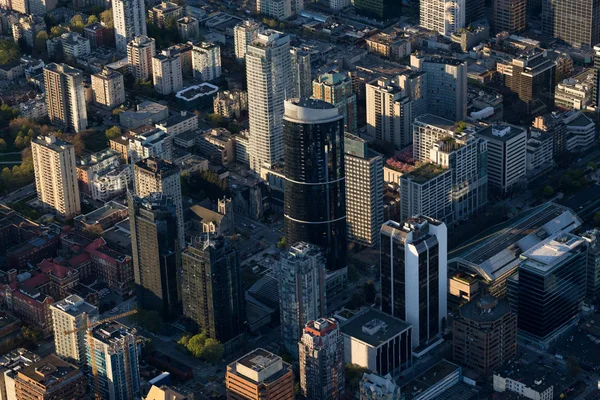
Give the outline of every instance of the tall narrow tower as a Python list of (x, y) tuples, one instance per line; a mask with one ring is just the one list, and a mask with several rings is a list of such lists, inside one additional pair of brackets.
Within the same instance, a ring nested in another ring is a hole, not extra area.
[(143, 35), (147, 35), (145, 5), (143, 0), (115, 0), (112, 4), (114, 25), (115, 33), (116, 47), (118, 51), (125, 53), (127, 49), (127, 44), (137, 36)]
[(344, 124), (342, 110), (328, 103), (312, 99), (295, 99), (285, 102), (285, 114), (283, 121), (285, 158), (284, 175), (286, 180), (284, 198), (284, 218), (287, 243), (305, 242), (314, 244), (326, 250), (327, 267), (331, 270), (346, 268), (346, 239), (347, 234), (346, 221), (344, 148)]
[(291, 97), (292, 87), (291, 62), (289, 40), (289, 36), (273, 30), (268, 30), (258, 34), (256, 39), (247, 47), (246, 62), (248, 93), (248, 105), (250, 132), (249, 147), (250, 168), (259, 174), (263, 165), (271, 166), (282, 159), (283, 155), (282, 125), (281, 121), (284, 114), (284, 101), (287, 97)]
[(51, 63), (44, 67), (44, 82), (46, 94), (46, 102), (48, 110), (48, 116), (52, 124), (61, 129), (69, 129), (78, 132), (87, 128), (87, 113), (83, 82), (83, 75), (82, 71), (64, 64)]

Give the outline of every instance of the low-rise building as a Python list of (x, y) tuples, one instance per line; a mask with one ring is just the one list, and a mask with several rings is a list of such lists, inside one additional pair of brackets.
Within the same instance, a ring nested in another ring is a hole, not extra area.
[(554, 143), (552, 137), (549, 133), (531, 128), (527, 142), (527, 176), (529, 180), (553, 168), (555, 164), (553, 156), (553, 147)]
[(174, 3), (167, 1), (163, 1), (148, 10), (148, 18), (156, 25), (164, 29), (166, 20), (169, 19), (177, 20), (183, 17), (184, 9), (180, 6)]
[(596, 125), (593, 120), (580, 111), (571, 111), (564, 114), (562, 117), (568, 133), (566, 141), (566, 150), (570, 152), (582, 152), (590, 149), (594, 144), (596, 136)]
[(197, 19), (191, 16), (186, 16), (177, 20), (177, 27), (179, 35), (180, 40), (188, 40), (192, 39), (192, 40), (197, 38), (199, 34), (199, 23)]
[(2, 399), (13, 400), (17, 399), (16, 395), (15, 378), (19, 371), (39, 361), (41, 357), (23, 348), (19, 348), (5, 354), (0, 357), (0, 395)]
[(345, 362), (358, 365), (383, 376), (389, 374), (396, 376), (401, 372), (410, 367), (412, 363), (411, 335), (412, 331), (411, 325), (406, 322), (375, 309), (371, 308), (353, 317), (342, 324), (340, 329), (344, 338), (344, 354)]
[(194, 131), (198, 129), (198, 117), (196, 114), (189, 112), (183, 111), (178, 114), (172, 116), (161, 122), (156, 124), (156, 128), (161, 130), (170, 136), (174, 136), (185, 132)]
[(121, 295), (123, 295), (130, 291), (134, 282), (132, 258), (128, 255), (122, 253), (113, 248), (102, 238), (99, 238), (94, 241), (85, 247), (85, 251), (89, 254), (94, 269), (99, 279), (107, 285), (112, 290)]
[(178, 91), (175, 97), (178, 106), (186, 110), (190, 110), (207, 108), (213, 105), (214, 98), (219, 90), (218, 86), (213, 85), (204, 81), (202, 84), (190, 86)]
[[(494, 373), (493, 378), (493, 388), (495, 392), (512, 392), (529, 399), (540, 400), (550, 400), (554, 398), (554, 385), (562, 380), (557, 373), (553, 369), (539, 363), (532, 363), (528, 365), (523, 363), (513, 363), (508, 369), (500, 370)], [(562, 388), (556, 387), (560, 390)]]
[(390, 375), (382, 376), (372, 373), (364, 373), (359, 384), (359, 391), (360, 389), (359, 398), (361, 400), (400, 400), (401, 396), (400, 393), (400, 389), (394, 382), (394, 381)]
[(417, 400), (432, 400), (438, 398), (457, 385), (462, 384), (462, 371), (461, 367), (446, 360), (442, 360), (426, 371), (418, 376), (403, 388), (403, 395), (410, 399)]
[(128, 211), (127, 207), (114, 201), (111, 201), (106, 203), (101, 207), (87, 214), (78, 215), (74, 220), (77, 229), (85, 230), (95, 226), (103, 230), (107, 230), (119, 222), (128, 218)]
[(592, 104), (592, 100), (594, 89), (594, 75), (588, 72), (587, 74), (582, 74), (577, 77), (565, 79), (556, 86), (554, 96), (555, 106), (562, 109), (569, 110), (583, 110)]
[(91, 54), (91, 47), (89, 39), (77, 33), (73, 32), (69, 32), (61, 35), (62, 49), (64, 57), (80, 58), (88, 56)]
[(62, 399), (83, 400), (87, 398), (87, 380), (82, 371), (73, 365), (66, 362), (54, 354), (51, 354), (46, 357), (26, 367), (22, 370), (18, 372), (15, 378), (15, 390), (17, 399)]
[(381, 32), (366, 39), (365, 41), (369, 52), (394, 61), (399, 61), (411, 55), (411, 42), (409, 38), (400, 35), (396, 33), (389, 34)]
[(227, 164), (235, 161), (235, 148), (234, 137), (229, 131), (224, 128), (213, 128), (212, 130), (206, 131), (196, 138), (196, 145), (204, 156), (220, 164)]
[(98, 152), (80, 158), (77, 162), (76, 171), (79, 188), (81, 192), (91, 195), (93, 182), (95, 180), (99, 177), (116, 168), (120, 165), (119, 153), (114, 150), (111, 149)]
[(144, 101), (136, 106), (136, 110), (129, 110), (119, 114), (119, 121), (122, 126), (129, 129), (135, 129), (140, 127), (143, 125), (153, 125), (168, 118), (169, 116), (169, 108), (165, 105), (149, 101)]
[(214, 113), (226, 118), (239, 118), (242, 111), (248, 111), (248, 101), (247, 92), (238, 89), (229, 90), (218, 93), (213, 102), (213, 107)]
[(40, 119), (48, 116), (48, 111), (44, 93), (35, 97), (35, 99), (31, 99), (25, 102), (19, 104), (19, 110), (22, 116), (29, 119)]

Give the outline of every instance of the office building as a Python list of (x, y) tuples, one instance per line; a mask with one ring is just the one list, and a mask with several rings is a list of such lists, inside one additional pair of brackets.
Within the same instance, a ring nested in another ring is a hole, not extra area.
[(393, 0), (356, 0), (354, 4), (357, 14), (367, 17), (379, 20), (384, 20), (396, 18), (399, 18), (401, 14), (401, 4)]
[(310, 53), (307, 51), (300, 48), (292, 47), (290, 50), (292, 73), (292, 81), (293, 81), (291, 94), (287, 94), (287, 98), (309, 98), (312, 94), (312, 85), (311, 62)]
[[(90, 379), (94, 391), (99, 394), (101, 400), (126, 400), (135, 398), (140, 396), (139, 348), (140, 349), (134, 329), (130, 329), (116, 322), (109, 322), (98, 325), (92, 329), (91, 337), (88, 341), (87, 352), (88, 365), (97, 372), (97, 379)], [(93, 387), (98, 382), (99, 389)]]
[(152, 57), (152, 68), (154, 88), (158, 94), (166, 95), (180, 91), (183, 87), (183, 79), (181, 62), (181, 58), (179, 54), (171, 53), (171, 51), (167, 49), (162, 51), (161, 53)]
[(588, 46), (594, 46), (600, 42), (600, 2), (597, 0), (542, 0), (542, 32), (546, 35), (559, 39), (575, 47)]
[[(87, 333), (86, 328), (88, 323), (95, 322), (98, 318), (98, 309), (94, 306), (84, 301), (80, 296), (75, 295), (71, 295), (57, 302), (50, 306), (52, 317), (54, 331), (55, 353), (59, 356), (81, 366), (87, 364), (86, 356), (86, 347)], [(78, 330), (78, 331), (68, 334), (64, 332)]]
[(183, 16), (184, 12), (184, 8), (174, 3), (167, 1), (162, 1), (148, 10), (148, 18), (156, 25), (161, 28), (165, 28), (165, 24), (168, 19), (177, 20)]
[(591, 305), (596, 299), (600, 298), (600, 247), (598, 239), (600, 234), (600, 229), (596, 228), (587, 232), (581, 236), (587, 242), (588, 252), (586, 282), (586, 302)]
[(493, 0), (493, 19), (492, 23), (495, 33), (506, 32), (512, 34), (519, 33), (527, 29), (527, 22), (526, 18), (527, 6), (527, 0)]
[(426, 86), (427, 112), (452, 121), (458, 121), (465, 120), (467, 115), (467, 66), (466, 62), (455, 58), (435, 56), (418, 56), (415, 55), (411, 56), (411, 66), (419, 71), (426, 73)]
[(420, 26), (427, 29), (437, 32), (449, 38), (454, 33), (465, 27), (466, 9), (466, 0), (421, 0), (419, 3)]
[(15, 385), (15, 399), (19, 400), (23, 399), (62, 399), (83, 400), (88, 398), (87, 389), (87, 381), (83, 373), (75, 366), (61, 359), (53, 353), (46, 357), (25, 367), (17, 373), (14, 379)]
[(138, 306), (143, 309), (158, 311), (165, 318), (172, 318), (179, 315), (180, 302), (179, 287), (179, 273), (180, 269), (178, 232), (176, 208), (173, 201), (168, 195), (160, 193), (153, 193), (142, 198), (130, 195), (128, 199), (130, 214), (129, 220), (133, 253), (134, 278), (136, 287)]
[(153, 58), (155, 54), (155, 39), (143, 35), (141, 36), (135, 36), (126, 46), (128, 62), (130, 71), (136, 80), (149, 80), (152, 76)]
[(183, 314), (194, 323), (198, 331), (204, 332), (210, 337), (225, 343), (237, 337), (245, 331), (245, 321), (244, 294), (242, 282), (239, 255), (227, 238), (221, 236), (207, 237), (203, 240), (199, 238), (182, 253), (182, 294)]
[(470, 245), (464, 247), (449, 260), (449, 269), (457, 270), (473, 276), (485, 287), (485, 292), (500, 298), (506, 296), (506, 279), (516, 273), (522, 260), (519, 255), (527, 251), (546, 238), (561, 233), (573, 232), (580, 227), (583, 223), (572, 210), (553, 203), (544, 203), (512, 218), (493, 231), (481, 238), (477, 236), (472, 240)]
[(308, 243), (300, 242), (292, 245), (290, 250), (282, 253), (279, 265), (279, 294), (282, 340), (286, 350), (297, 358), (298, 354), (298, 341), (302, 335), (304, 327), (308, 321), (315, 320), (326, 315), (325, 288), (325, 262), (321, 249)]
[(344, 394), (345, 383), (344, 360), (344, 341), (337, 322), (332, 319), (321, 318), (314, 321), (309, 321), (306, 325), (302, 336), (299, 342), (300, 386), (301, 393), (307, 400), (328, 399), (340, 399)]
[(531, 399), (553, 399), (555, 384), (559, 392), (558, 383), (565, 379), (563, 374), (559, 373), (556, 368), (547, 366), (540, 363), (537, 362), (533, 363), (514, 363), (505, 369), (494, 372), (493, 377), (493, 390), (500, 393), (509, 392), (499, 395), (503, 397), (523, 397)]
[(422, 165), (414, 167), (410, 167), (398, 180), (400, 200), (400, 211), (399, 216), (401, 221), (415, 215), (427, 215), (435, 219), (449, 223), (453, 221), (454, 214), (452, 205), (452, 170), (429, 162)]
[(180, 40), (192, 40), (196, 39), (199, 35), (199, 20), (191, 16), (186, 16), (177, 20), (177, 29), (179, 34)]
[(80, 213), (80, 199), (76, 171), (75, 150), (73, 145), (53, 136), (39, 136), (31, 140), (32, 159), (34, 170), (36, 191), (38, 200), (44, 208), (53, 212), (61, 219), (69, 219)]
[(517, 343), (517, 315), (511, 311), (507, 300), (494, 298), (490, 295), (485, 295), (462, 305), (459, 309), (459, 316), (454, 319), (453, 332), (453, 353), (454, 361), (471, 369), (483, 377), (488, 377), (497, 369), (510, 360), (516, 355)]
[(573, 152), (583, 152), (591, 149), (594, 145), (596, 138), (596, 125), (590, 117), (580, 111), (572, 110), (561, 115), (562, 120), (566, 127), (567, 132), (566, 151)]
[(594, 45), (593, 50), (594, 54), (593, 63), (593, 72), (594, 76), (593, 83), (592, 103), (596, 108), (600, 107), (600, 44)]
[(346, 186), (346, 204), (348, 239), (365, 246), (376, 247), (379, 243), (379, 234), (383, 219), (383, 156), (369, 148), (365, 140), (346, 132), (344, 137), (345, 165), (346, 174), (345, 178)]
[(382, 376), (372, 373), (364, 373), (359, 384), (359, 400), (401, 400), (400, 390), (390, 375)]
[(485, 16), (485, 2), (478, 0), (465, 0), (465, 26), (468, 26), (475, 21), (479, 20)]
[(44, 81), (48, 114), (51, 123), (59, 129), (66, 130), (71, 130), (78, 132), (87, 128), (87, 114), (84, 91), (82, 71), (71, 67), (65, 64), (50, 63), (44, 67)]
[(487, 170), (488, 168), (488, 181), (490, 188), (497, 190), (500, 194), (505, 194), (520, 184), (523, 184), (526, 178), (527, 152), (527, 134), (526, 130), (520, 127), (503, 123), (496, 123), (489, 128), (477, 132), (477, 135), (487, 141), (488, 159)]
[(578, 319), (579, 308), (584, 299), (586, 288), (587, 247), (584, 239), (569, 233), (559, 233), (548, 238), (521, 254), (522, 261), (517, 274), (509, 278), (507, 282), (508, 296), (511, 306), (518, 316), (519, 338), (528, 344), (546, 349), (556, 342), (566, 331), (575, 325)]
[(227, 366), (225, 381), (228, 400), (292, 400), (294, 397), (294, 389), (293, 374), (291, 365), (283, 361), (280, 357), (261, 348), (257, 348)]
[(116, 49), (122, 53), (128, 52), (128, 44), (137, 37), (147, 35), (146, 22), (145, 4), (144, 0), (116, 0), (112, 5), (115, 35)]
[(390, 375), (397, 376), (412, 365), (412, 345), (411, 341), (412, 329), (411, 325), (402, 320), (375, 309), (371, 308), (359, 313), (343, 323), (340, 328), (344, 339), (345, 362), (362, 367), (382, 376)]
[[(292, 72), (289, 41), (290, 37), (278, 31), (268, 30), (258, 34), (256, 39), (247, 47), (246, 61), (248, 96), (249, 126), (250, 130), (249, 141), (249, 154), (250, 168), (258, 174), (263, 166), (270, 167), (282, 159), (284, 151), (283, 146), (283, 131), (281, 121), (284, 114), (284, 101), (288, 93), (292, 93)], [(270, 107), (264, 107), (266, 103)]]
[(284, 173), (285, 179), (284, 208), (285, 236), (291, 245), (301, 241), (317, 245), (326, 250), (327, 269), (332, 270), (346, 268), (346, 240), (347, 234), (346, 221), (343, 118), (341, 110), (328, 103), (312, 99), (296, 99), (286, 101), (283, 122), (285, 157)]
[(134, 164), (134, 184), (136, 195), (143, 198), (153, 193), (162, 193), (170, 197), (176, 208), (178, 231), (177, 230), (180, 248), (185, 247), (184, 232), (183, 209), (182, 201), (180, 168), (177, 165), (162, 159), (155, 157), (149, 157)]
[(100, 72), (91, 75), (91, 81), (94, 100), (94, 103), (102, 107), (109, 109), (113, 109), (119, 106), (125, 102), (125, 96), (124, 79), (122, 74), (116, 71), (104, 67)]
[(383, 224), (381, 231), (381, 277), (382, 293), (381, 310), (412, 325), (412, 341), (413, 353), (421, 354), (441, 339), (442, 331), (442, 320), (446, 320), (447, 304), (447, 231), (445, 224), (427, 217), (417, 216), (400, 223), (389, 221)]
[(202, 42), (193, 46), (192, 53), (192, 61), (193, 77), (198, 80), (205, 82), (215, 80), (221, 76), (221, 57), (220, 46), (213, 43)]
[(245, 20), (234, 27), (234, 46), (236, 59), (239, 61), (245, 59), (246, 54), (248, 45), (254, 41), (257, 38), (258, 34), (263, 28), (262, 24), (256, 21), (250, 20)]
[(555, 167), (553, 155), (553, 138), (549, 133), (531, 128), (530, 130), (527, 142), (527, 151), (526, 155), (527, 163), (527, 174), (528, 180), (537, 176), (541, 175)]
[(388, 142), (397, 148), (404, 148), (412, 142), (411, 132), (412, 112), (412, 104), (409, 98), (402, 89), (389, 79), (381, 78), (366, 84), (366, 108), (367, 134), (375, 139)]
[(328, 73), (320, 75), (312, 82), (312, 98), (332, 104), (342, 110), (344, 117), (345, 131), (352, 133), (357, 133), (357, 100), (356, 96), (353, 92), (352, 85), (352, 80), (348, 76), (336, 71), (332, 71)]
[(512, 92), (517, 95), (524, 109), (528, 113), (540, 113), (536, 110), (550, 109), (553, 103), (552, 99), (555, 86), (556, 76), (556, 63), (548, 57), (547, 50), (539, 48), (534, 48), (529, 51), (497, 61), (497, 70), (504, 82), (504, 85)]
[[(487, 203), (488, 183), (488, 154), (486, 140), (476, 136), (477, 132), (485, 128), (481, 126), (466, 124), (457, 124), (452, 121), (429, 114), (416, 117), (413, 126), (413, 158), (420, 162), (431, 162), (437, 166), (451, 171), (452, 179), (452, 213), (441, 218), (446, 224), (466, 219), (477, 212)], [(412, 176), (401, 176), (401, 197), (405, 203), (402, 207), (401, 220), (417, 214), (412, 212), (418, 211), (422, 207), (410, 204), (418, 198), (412, 195), (414, 191), (404, 194), (402, 184), (407, 183), (407, 189), (412, 188), (408, 181)], [(414, 178), (417, 182), (428, 177), (413, 173)], [(426, 172), (428, 169), (420, 169), (416, 172)], [(423, 198), (426, 202), (435, 199), (431, 199)], [(430, 215), (423, 212), (418, 212), (423, 215)], [(436, 168), (431, 167), (432, 172)]]

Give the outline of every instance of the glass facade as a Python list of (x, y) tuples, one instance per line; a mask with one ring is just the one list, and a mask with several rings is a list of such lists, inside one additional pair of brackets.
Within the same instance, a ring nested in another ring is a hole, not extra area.
[(284, 174), (286, 178), (284, 202), (286, 241), (291, 245), (301, 241), (317, 245), (326, 249), (327, 268), (333, 270), (344, 268), (346, 264), (346, 224), (345, 191), (344, 140), (344, 119), (340, 117), (332, 121), (322, 122), (294, 122), (284, 117), (284, 151), (285, 159)]

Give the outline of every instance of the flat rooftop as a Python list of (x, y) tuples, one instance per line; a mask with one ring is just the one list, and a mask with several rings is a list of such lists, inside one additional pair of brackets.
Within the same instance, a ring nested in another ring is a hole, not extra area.
[(215, 93), (219, 90), (217, 86), (211, 84), (206, 82), (204, 83), (186, 88), (182, 89), (181, 91), (177, 92), (176, 97), (185, 100), (190, 101), (202, 96), (209, 95)]
[[(411, 328), (410, 324), (398, 318), (394, 317), (372, 308), (367, 311), (356, 315), (341, 325), (340, 329), (344, 335), (350, 336), (376, 348), (387, 342), (392, 338)], [(369, 335), (369, 331), (375, 333)]]
[(569, 257), (577, 248), (585, 243), (584, 239), (578, 236), (568, 233), (560, 233), (539, 243), (522, 254), (521, 257), (524, 261), (523, 265), (544, 272), (549, 270)]
[(76, 219), (88, 225), (96, 224), (101, 220), (115, 213), (127, 210), (127, 207), (118, 203), (114, 201), (106, 202), (105, 205), (87, 214), (81, 216)]
[(261, 348), (258, 348), (253, 351), (247, 354), (236, 361), (237, 363), (242, 365), (255, 371), (261, 371), (278, 362), (282, 358), (277, 355), (266, 350)]
[(424, 392), (447, 377), (449, 375), (461, 368), (457, 365), (446, 360), (442, 360), (407, 384), (401, 388), (401, 392), (406, 394), (406, 400), (416, 398)]
[(490, 282), (516, 266), (520, 263), (519, 255), (528, 250), (543, 240), (558, 232), (570, 232), (581, 226), (582, 222), (571, 209), (549, 202), (526, 211), (501, 224), (496, 225), (469, 239), (468, 243), (449, 253), (449, 262), (457, 262), (469, 266)]
[(97, 308), (94, 306), (84, 301), (80, 296), (74, 295), (70, 295), (64, 299), (57, 302), (53, 304), (54, 307), (59, 309), (64, 312), (72, 316), (78, 316), (84, 313), (91, 315), (97, 312)]
[(20, 371), (19, 373), (45, 387), (54, 386), (60, 384), (60, 381), (64, 381), (76, 375), (81, 373), (74, 365), (70, 364), (53, 354), (51, 354), (46, 357), (34, 363)]

